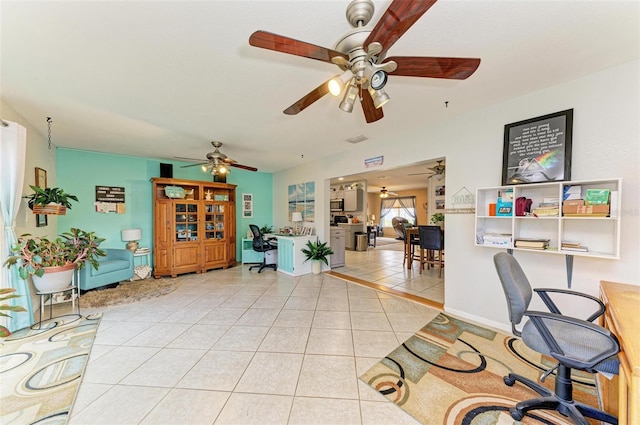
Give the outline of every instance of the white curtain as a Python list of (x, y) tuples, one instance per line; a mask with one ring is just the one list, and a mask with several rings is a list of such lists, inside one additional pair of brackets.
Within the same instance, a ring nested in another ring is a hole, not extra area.
[(18, 240), (15, 232), (15, 223), (21, 201), (25, 167), (26, 143), (26, 128), (14, 122), (5, 122), (9, 126), (0, 125), (0, 258), (0, 287), (9, 287), (17, 289), (15, 294), (21, 296), (8, 301), (13, 305), (22, 305), (28, 312), (10, 312), (11, 318), (7, 320), (5, 326), (12, 331), (33, 325), (33, 310), (28, 282), (20, 278), (16, 266), (8, 270), (3, 263), (10, 254), (10, 246)]

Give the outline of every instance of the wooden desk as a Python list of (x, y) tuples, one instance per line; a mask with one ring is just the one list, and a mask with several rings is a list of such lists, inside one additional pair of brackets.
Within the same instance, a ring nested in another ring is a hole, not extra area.
[(638, 339), (640, 335), (640, 286), (604, 281), (600, 281), (600, 296), (606, 307), (603, 324), (606, 328), (611, 330), (619, 339), (621, 350), (619, 355), (621, 363), (619, 375), (612, 380), (608, 380), (604, 377), (597, 375), (599, 390), (604, 409), (613, 414), (617, 414), (620, 425), (640, 425), (640, 343)]

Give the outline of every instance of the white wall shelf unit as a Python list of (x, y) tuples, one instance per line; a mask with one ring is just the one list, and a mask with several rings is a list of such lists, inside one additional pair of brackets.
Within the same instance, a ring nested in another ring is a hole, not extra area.
[[(535, 251), (546, 254), (559, 254), (567, 256), (567, 269), (568, 283), (570, 288), (573, 260), (574, 256), (614, 259), (620, 259), (620, 235), (621, 223), (620, 216), (622, 178), (610, 179), (552, 182), (483, 188), (476, 189), (475, 245), (501, 249), (534, 251), (530, 249), (514, 247), (514, 240), (521, 238), (532, 238), (549, 239), (549, 245), (547, 249)], [(583, 198), (587, 189), (608, 189), (610, 193), (610, 210), (608, 215), (565, 215), (562, 211), (563, 194), (566, 186), (580, 186)], [(533, 200), (532, 211), (546, 198), (558, 198), (560, 202), (558, 216), (537, 216), (531, 215), (515, 216), (515, 199), (523, 196)], [(489, 204), (496, 203), (499, 192), (512, 188), (514, 206), (510, 216), (499, 216), (489, 215)], [(584, 252), (564, 250), (561, 246), (562, 241), (577, 241), (589, 250)], [(504, 245), (489, 242), (486, 235), (505, 235)]]

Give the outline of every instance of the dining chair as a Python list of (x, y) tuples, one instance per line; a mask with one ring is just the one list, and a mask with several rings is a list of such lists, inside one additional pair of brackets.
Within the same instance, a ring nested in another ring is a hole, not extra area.
[(427, 269), (437, 265), (439, 268), (439, 272), (438, 277), (441, 277), (444, 264), (444, 235), (440, 226), (418, 226), (419, 232), (420, 260), (420, 274), (424, 269), (424, 265), (427, 264)]
[(420, 256), (416, 252), (416, 247), (419, 247), (419, 240), (418, 229), (410, 225), (406, 225), (402, 227), (404, 243), (404, 250), (403, 267), (406, 263), (408, 269), (411, 269), (414, 260), (420, 260)]

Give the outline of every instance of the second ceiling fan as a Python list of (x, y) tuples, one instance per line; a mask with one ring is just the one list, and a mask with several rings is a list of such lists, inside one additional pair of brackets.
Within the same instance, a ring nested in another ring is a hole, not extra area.
[(374, 7), (372, 0), (353, 0), (347, 7), (346, 17), (353, 28), (338, 41), (334, 49), (323, 47), (264, 31), (256, 31), (249, 38), (250, 45), (270, 50), (313, 59), (337, 65), (341, 70), (340, 74), (323, 83), (283, 111), (286, 115), (294, 115), (300, 112), (330, 92), (335, 95), (344, 94), (339, 108), (350, 113), (356, 100), (360, 100), (367, 124), (383, 118), (382, 106), (390, 99), (384, 90), (389, 75), (464, 80), (474, 73), (480, 63), (480, 59), (472, 58), (405, 56), (385, 57), (388, 50), (437, 0), (393, 0), (374, 28), (366, 27), (373, 15)]

